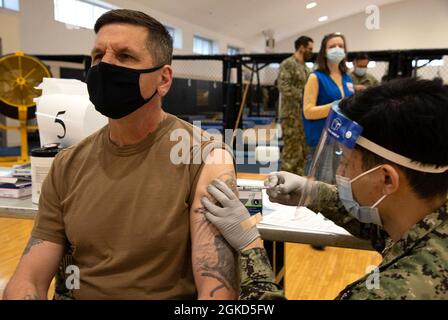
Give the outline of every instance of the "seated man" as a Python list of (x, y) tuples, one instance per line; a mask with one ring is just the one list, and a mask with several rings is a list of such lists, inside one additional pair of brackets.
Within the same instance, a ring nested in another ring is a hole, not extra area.
[[(283, 172), (271, 174), (267, 183), (270, 200), (287, 205), (297, 206), (302, 196), (308, 200), (308, 205), (313, 211), (321, 213), (356, 236), (371, 240), (374, 247), (381, 252), (383, 259), (377, 270), (347, 286), (337, 298), (345, 300), (386, 299), (448, 299), (448, 125), (448, 86), (444, 86), (440, 80), (401, 79), (389, 82), (342, 101), (337, 112), (330, 114), (329, 124), (320, 143), (314, 164), (319, 164), (319, 158), (326, 164), (333, 158), (320, 156), (332, 154), (340, 158), (336, 179), (337, 186)], [(204, 197), (203, 204), (207, 210), (206, 217), (218, 228), (233, 247), (240, 251), (241, 279), (241, 299), (284, 299), (282, 290), (274, 283), (274, 277), (256, 228), (253, 224), (246, 209), (226, 185), (216, 179), (208, 189), (222, 206), (218, 207)], [(341, 148), (335, 153), (329, 142), (335, 138)], [(317, 173), (317, 166), (313, 165), (313, 172)]]
[[(87, 78), (90, 98), (98, 111), (109, 118), (109, 124), (77, 145), (71, 147), (59, 153), (42, 188), (38, 214), (30, 240), (15, 273), (5, 291), (5, 299), (46, 299), (49, 286), (65, 253), (70, 251), (74, 267), (79, 269), (79, 287), (75, 283), (70, 292), (75, 299), (232, 299), (237, 297), (236, 267), (233, 250), (204, 216), (199, 199), (206, 194), (206, 186), (216, 177), (235, 189), (235, 172), (231, 155), (198, 129), (162, 110), (162, 97), (166, 95), (172, 83), (172, 39), (161, 23), (143, 13), (129, 10), (113, 10), (100, 17), (95, 26), (96, 38), (92, 56), (93, 62)], [(179, 136), (187, 145), (186, 152), (178, 152)]]

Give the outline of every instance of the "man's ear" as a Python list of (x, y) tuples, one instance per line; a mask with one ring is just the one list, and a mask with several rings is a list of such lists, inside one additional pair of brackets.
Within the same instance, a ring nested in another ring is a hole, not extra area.
[(172, 84), (173, 78), (173, 71), (171, 66), (170, 65), (166, 65), (162, 68), (161, 75), (161, 82), (157, 88), (158, 92), (158, 93), (161, 97), (165, 96), (168, 92)]
[(383, 176), (383, 194), (388, 195), (389, 195), (397, 191), (400, 185), (400, 178), (397, 169), (390, 165), (385, 165), (381, 168), (381, 172)]

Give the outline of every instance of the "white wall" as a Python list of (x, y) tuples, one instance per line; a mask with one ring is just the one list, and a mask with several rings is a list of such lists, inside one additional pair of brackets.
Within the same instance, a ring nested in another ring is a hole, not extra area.
[(4, 9), (0, 9), (0, 37), (2, 40), (2, 54), (8, 54), (20, 50), (21, 47), (20, 42), (20, 21), (18, 13), (10, 10)]
[[(12, 53), (21, 50), (20, 24), (19, 13), (10, 10), (4, 9), (0, 9), (0, 37), (2, 40), (2, 54), (4, 55)], [(6, 133), (7, 145), (12, 146), (16, 146), (20, 144), (20, 138), (19, 131), (11, 130)], [(0, 114), (0, 123), (3, 123), (9, 126), (18, 126), (19, 122), (5, 117)]]
[[(321, 27), (300, 33), (312, 37), (315, 41), (316, 50), (320, 49), (320, 43), (324, 35), (334, 32), (341, 32), (347, 37), (348, 47), (350, 51), (367, 51), (396, 49), (413, 49), (448, 48), (448, 0), (407, 0), (400, 2), (380, 7), (380, 30), (369, 30), (364, 26), (368, 14), (362, 13), (326, 24)], [(295, 35), (279, 42), (276, 51), (279, 52), (289, 52), (293, 50), (293, 44), (298, 35)]]
[[(53, 7), (53, 0), (21, 0), (20, 24), (22, 45), (25, 52), (35, 54), (89, 54), (93, 44), (94, 38), (94, 34), (93, 30), (82, 29), (72, 30), (67, 29), (65, 25), (54, 20)], [(182, 49), (175, 49), (175, 54), (192, 54), (193, 40), (193, 35), (198, 34), (216, 41), (219, 53), (224, 53), (227, 49), (227, 45), (231, 45), (244, 48), (246, 46), (242, 42), (208, 30), (195, 25), (156, 11), (152, 10), (149, 5), (145, 6), (135, 3), (131, 0), (111, 0), (106, 2), (108, 2), (119, 7), (140, 10), (154, 17), (164, 24), (169, 25), (182, 30), (183, 44)], [(246, 48), (249, 50), (253, 48)]]

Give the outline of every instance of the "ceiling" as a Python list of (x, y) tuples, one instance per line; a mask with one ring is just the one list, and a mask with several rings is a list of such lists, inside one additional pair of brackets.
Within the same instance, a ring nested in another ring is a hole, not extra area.
[[(273, 30), (275, 39), (279, 41), (303, 31), (309, 30), (322, 24), (331, 22), (357, 13), (364, 12), (369, 5), (375, 5), (379, 6), (405, 0), (271, 0), (149, 0), (134, 0), (134, 1), (166, 14), (245, 42), (251, 43), (262, 36), (262, 30)], [(313, 1), (317, 2), (317, 6), (312, 9), (306, 9), (306, 5)], [(328, 20), (324, 22), (317, 21), (320, 16), (328, 16)]]

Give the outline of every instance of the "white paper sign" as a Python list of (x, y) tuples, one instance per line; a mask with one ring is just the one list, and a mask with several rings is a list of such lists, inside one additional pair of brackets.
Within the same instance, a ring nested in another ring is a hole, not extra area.
[(86, 84), (77, 80), (44, 78), (43, 82), (38, 88), (43, 90), (41, 97), (35, 99), (36, 105), (36, 116), (39, 129), (41, 146), (51, 143), (60, 143), (63, 148), (76, 144), (91, 134), (105, 126), (109, 120), (96, 111), (92, 103), (90, 102)]

